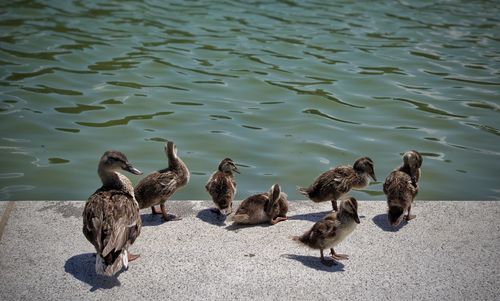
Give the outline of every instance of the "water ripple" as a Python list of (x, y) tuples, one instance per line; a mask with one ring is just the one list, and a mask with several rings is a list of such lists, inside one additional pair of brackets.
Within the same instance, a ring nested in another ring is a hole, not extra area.
[[(500, 81), (498, 77), (500, 8), (494, 1), (440, 2), (395, 1), (378, 3), (302, 1), (262, 1), (258, 3), (219, 0), (195, 2), (149, 0), (109, 3), (91, 0), (71, 2), (39, 1), (6, 2), (2, 4), (0, 44), (2, 75), (0, 81), (0, 132), (10, 136), (0, 147), (0, 198), (85, 199), (95, 188), (95, 164), (101, 150), (113, 147), (123, 151), (146, 169), (157, 169), (156, 163), (143, 155), (160, 150), (166, 138), (174, 140), (195, 174), (189, 189), (175, 194), (178, 199), (206, 198), (203, 181), (221, 157), (228, 156), (249, 167), (238, 179), (239, 192), (244, 196), (269, 186), (270, 177), (279, 178), (291, 199), (303, 198), (293, 188), (311, 180), (326, 166), (351, 161), (368, 152), (378, 166), (395, 167), (404, 150), (417, 147), (431, 163), (425, 164), (420, 199), (500, 198), (498, 171), (491, 167), (500, 157), (498, 115), (500, 108), (498, 101)], [(378, 183), (359, 193), (366, 198), (384, 199)], [(74, 168), (82, 172), (81, 182), (70, 181)], [(477, 189), (467, 189), (472, 182)], [(53, 182), (65, 183), (56, 188)]]
[(355, 108), (366, 108), (362, 106), (360, 106), (354, 105), (343, 101), (333, 96), (328, 92), (323, 90), (324, 89), (317, 89), (313, 91), (304, 90), (294, 87), (296, 86), (270, 81), (266, 81), (268, 84), (288, 89), (289, 90), (296, 92), (298, 94), (306, 94), (319, 96), (339, 104)]
[(106, 108), (103, 106), (88, 105), (80, 104), (76, 104), (76, 106), (68, 107), (59, 107), (55, 108), (55, 110), (61, 113), (72, 114), (80, 114), (86, 111), (101, 110)]
[(419, 110), (430, 113), (449, 117), (462, 118), (467, 118), (467, 116), (463, 115), (454, 114), (437, 108), (429, 104), (422, 102), (414, 100), (402, 98), (394, 98), (394, 100), (400, 101), (412, 104), (413, 105)]
[(137, 120), (144, 120), (151, 119), (157, 116), (164, 116), (169, 115), (175, 113), (173, 112), (158, 112), (153, 114), (137, 115), (128, 116), (124, 118), (111, 120), (103, 122), (76, 122), (76, 124), (89, 127), (109, 127), (123, 125), (127, 125), (130, 121)]
[(339, 118), (334, 117), (328, 114), (322, 112), (316, 109), (307, 109), (302, 111), (303, 113), (308, 114), (316, 115), (322, 117), (339, 122), (349, 124), (354, 124), (359, 125), (360, 123), (355, 122), (341, 119)]

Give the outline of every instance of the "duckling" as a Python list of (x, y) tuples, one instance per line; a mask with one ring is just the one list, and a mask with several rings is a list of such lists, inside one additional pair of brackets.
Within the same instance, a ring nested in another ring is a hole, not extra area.
[(229, 158), (225, 158), (219, 163), (218, 170), (211, 175), (205, 187), (207, 191), (211, 196), (213, 201), (217, 207), (217, 212), (224, 215), (229, 215), (232, 211), (232, 204), (234, 197), (236, 193), (236, 184), (233, 172), (240, 173), (233, 161), (233, 160)]
[[(177, 155), (177, 149), (175, 144), (171, 141), (167, 141), (164, 147), (166, 155), (168, 159), (168, 167), (151, 173), (139, 182), (135, 189), (135, 195), (141, 209), (151, 207), (152, 211), (152, 214), (162, 214), (164, 221), (179, 220), (182, 219), (174, 215), (169, 217), (166, 211), (165, 202), (179, 189), (185, 186), (189, 181), (190, 173), (187, 167), (181, 159)], [(156, 210), (155, 205), (160, 205), (160, 210)]]
[(141, 230), (141, 222), (138, 204), (134, 198), (134, 191), (131, 181), (118, 171), (124, 170), (136, 175), (143, 174), (131, 165), (124, 154), (118, 151), (106, 151), (99, 161), (98, 172), (102, 182), (102, 186), (90, 196), (85, 205), (83, 213), (83, 233), (87, 240), (93, 244), (97, 252), (95, 268), (98, 274), (110, 276), (120, 270), (122, 266), (128, 267), (128, 262), (136, 259), (140, 256), (129, 253), (128, 248), (132, 245), (139, 235)]
[(356, 160), (353, 166), (346, 165), (338, 166), (327, 171), (317, 177), (313, 184), (306, 188), (300, 187), (299, 186), (298, 191), (309, 198), (314, 202), (322, 202), (330, 200), (334, 211), (338, 210), (337, 202), (336, 200), (351, 190), (350, 188), (361, 189), (369, 185), (370, 181), (369, 177), (376, 181), (374, 170), (374, 163), (369, 157), (363, 157)]
[(326, 265), (329, 265), (330, 261), (325, 260), (323, 250), (327, 248), (330, 248), (332, 258), (335, 265), (338, 260), (348, 259), (348, 255), (342, 254), (338, 254), (334, 251), (334, 247), (338, 245), (342, 241), (353, 231), (360, 222), (358, 214), (358, 206), (357, 201), (354, 197), (349, 197), (341, 202), (339, 211), (330, 213), (321, 220), (315, 223), (311, 229), (306, 232), (301, 236), (292, 237), (293, 240), (306, 245), (311, 248), (320, 250), (320, 254), (321, 262)]
[(233, 217), (233, 221), (238, 224), (252, 224), (269, 223), (273, 225), (279, 222), (287, 220), (288, 204), (287, 195), (281, 191), (279, 184), (274, 184), (267, 193), (262, 193), (253, 195), (242, 201), (235, 214)]
[[(423, 162), (422, 156), (417, 151), (413, 150), (403, 154), (403, 164), (391, 172), (386, 179), (383, 186), (383, 190), (387, 197), (388, 209), (388, 217), (389, 223), (393, 226), (398, 226), (403, 218), (407, 221), (414, 219), (416, 216), (410, 214), (412, 203), (417, 194), (419, 189), (418, 184), (421, 174), (420, 168)], [(406, 215), (403, 214), (407, 211)]]

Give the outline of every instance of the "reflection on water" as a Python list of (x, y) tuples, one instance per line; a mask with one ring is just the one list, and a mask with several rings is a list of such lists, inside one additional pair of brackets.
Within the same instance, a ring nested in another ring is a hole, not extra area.
[[(450, 2), (349, 2), (285, 1), (250, 3), (246, 1), (216, 1), (184, 2), (148, 0), (133, 2), (106, 3), (83, 1), (3, 3), (0, 30), (0, 199), (86, 199), (100, 184), (96, 172), (98, 159), (106, 149), (121, 149), (137, 167), (147, 173), (167, 165), (162, 145), (169, 139), (175, 141), (180, 155), (192, 171), (191, 184), (175, 195), (175, 199), (205, 199), (204, 183), (223, 157), (232, 157), (242, 172), (237, 176), (239, 200), (255, 192), (267, 190), (272, 183), (279, 182), (290, 199), (301, 199), (294, 187), (308, 185), (318, 174), (335, 165), (350, 164), (358, 157), (367, 155), (374, 159), (377, 178), (382, 179), (401, 162), (401, 154), (408, 149), (419, 149), (425, 157), (419, 199), (500, 199), (500, 128), (499, 124), (500, 68), (500, 10), (494, 1), (462, 3)], [(383, 199), (382, 181), (352, 195), (362, 199)], [(136, 184), (141, 177), (129, 175)]]

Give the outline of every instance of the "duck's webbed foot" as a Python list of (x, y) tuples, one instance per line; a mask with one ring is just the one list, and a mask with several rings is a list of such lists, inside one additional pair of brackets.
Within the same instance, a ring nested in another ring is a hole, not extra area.
[(173, 221), (177, 221), (183, 219), (175, 215), (171, 214), (167, 214), (165, 205), (163, 204), (161, 204), (160, 207), (162, 216), (164, 221), (166, 222)]
[(404, 219), (407, 221), (409, 221), (416, 218), (416, 215), (415, 215), (408, 214), (404, 216)]
[(339, 254), (335, 253), (334, 249), (333, 248), (329, 249), (331, 250), (331, 257), (335, 260), (348, 260), (349, 258), (350, 257), (346, 254)]
[(326, 259), (324, 258), (323, 249), (320, 249), (320, 253), (321, 263), (327, 266), (337, 265), (338, 263), (337, 261), (330, 259)]
[(277, 217), (276, 218), (271, 220), (270, 222), (273, 226), (274, 225), (282, 221), (284, 221), (288, 220), (288, 217), (284, 216), (286, 217), (279, 216)]
[(409, 221), (417, 217), (415, 216), (417, 215), (414, 215), (410, 214), (411, 210), (411, 206), (412, 208), (411, 204), (408, 210), (408, 214), (404, 216), (404, 219), (407, 221)]
[(129, 252), (127, 255), (128, 259), (129, 262), (133, 261), (139, 258), (140, 256), (140, 254), (133, 254)]
[(154, 206), (151, 207), (152, 210), (152, 214), (155, 215), (162, 214), (162, 213), (161, 209)]

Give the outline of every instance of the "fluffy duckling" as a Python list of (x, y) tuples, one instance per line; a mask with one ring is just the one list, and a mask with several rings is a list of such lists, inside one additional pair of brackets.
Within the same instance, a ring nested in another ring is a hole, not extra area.
[(349, 192), (352, 188), (361, 189), (369, 185), (370, 181), (369, 177), (376, 181), (374, 170), (374, 163), (369, 157), (363, 157), (356, 160), (353, 166), (346, 165), (338, 166), (327, 171), (320, 175), (309, 187), (305, 188), (299, 187), (298, 191), (315, 202), (323, 202), (331, 199), (333, 210), (338, 211), (337, 199)]
[(217, 212), (224, 215), (229, 215), (232, 211), (232, 203), (234, 199), (236, 192), (236, 184), (233, 172), (239, 173), (239, 171), (231, 158), (224, 158), (220, 163), (217, 171), (212, 174), (209, 179), (205, 186), (206, 190), (211, 196), (213, 201), (217, 207)]
[(273, 225), (279, 222), (287, 220), (288, 204), (287, 195), (281, 191), (279, 184), (274, 184), (267, 193), (262, 193), (251, 196), (246, 199), (241, 203), (233, 217), (233, 221), (238, 224), (252, 224), (269, 223)]
[(128, 267), (128, 262), (136, 259), (140, 255), (135, 255), (128, 252), (128, 248), (132, 245), (141, 232), (141, 222), (138, 205), (134, 197), (134, 192), (132, 184), (128, 178), (120, 173), (119, 170), (124, 170), (137, 175), (143, 174), (131, 165), (123, 153), (116, 151), (108, 151), (101, 157), (98, 167), (98, 173), (102, 182), (102, 187), (92, 194), (86, 202), (83, 213), (83, 233), (89, 242), (93, 244), (97, 253), (95, 267), (97, 274), (111, 276), (120, 270), (122, 266)]
[(352, 197), (349, 197), (341, 202), (339, 211), (330, 213), (321, 220), (315, 223), (311, 229), (306, 232), (301, 236), (296, 236), (292, 239), (306, 245), (311, 248), (320, 250), (320, 254), (321, 262), (328, 266), (330, 261), (325, 260), (323, 250), (330, 247), (330, 250), (334, 265), (337, 260), (341, 260), (348, 259), (348, 255), (342, 254), (338, 254), (334, 251), (334, 247), (338, 245), (342, 241), (353, 231), (360, 222), (358, 214), (358, 205), (356, 199)]
[[(187, 167), (181, 159), (177, 155), (177, 150), (176, 146), (172, 141), (168, 141), (165, 145), (164, 149), (168, 160), (168, 167), (157, 171), (150, 174), (140, 181), (135, 190), (135, 195), (141, 209), (152, 207), (152, 214), (162, 214), (164, 221), (179, 220), (181, 219), (174, 215), (169, 217), (166, 211), (165, 202), (180, 188), (186, 185), (189, 181), (190, 173)], [(160, 210), (157, 210), (156, 205), (160, 205)]]
[[(403, 156), (403, 165), (392, 171), (387, 177), (383, 186), (383, 190), (387, 197), (388, 208), (388, 217), (389, 223), (393, 226), (399, 225), (403, 218), (407, 221), (415, 218), (416, 216), (410, 214), (412, 203), (419, 190), (418, 184), (421, 174), (420, 168), (422, 164), (423, 160), (422, 156), (416, 150), (406, 152)], [(407, 211), (406, 215), (403, 214)]]

